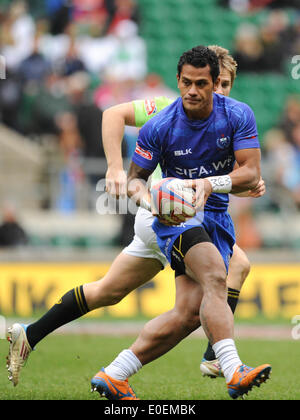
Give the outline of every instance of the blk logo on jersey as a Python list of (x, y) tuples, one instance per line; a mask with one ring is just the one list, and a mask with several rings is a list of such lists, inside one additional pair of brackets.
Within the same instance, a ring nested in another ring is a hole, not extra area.
[(152, 152), (150, 151), (148, 151), (142, 148), (137, 144), (136, 147), (135, 152), (139, 155), (148, 160), (152, 160), (153, 156)]
[(146, 99), (144, 103), (145, 105), (145, 109), (147, 116), (149, 116), (157, 112), (157, 108), (155, 100)]
[(231, 138), (228, 136), (224, 137), (221, 137), (217, 139), (217, 146), (218, 148), (223, 150), (229, 147), (229, 146), (231, 142)]
[(182, 156), (190, 154), (192, 154), (192, 152), (191, 148), (183, 150), (178, 150), (174, 151), (174, 155), (177, 156)]

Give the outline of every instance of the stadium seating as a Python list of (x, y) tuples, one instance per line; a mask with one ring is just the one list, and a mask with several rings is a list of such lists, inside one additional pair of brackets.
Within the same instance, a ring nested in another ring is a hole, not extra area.
[[(182, 52), (196, 45), (219, 44), (234, 52), (234, 38), (241, 21), (261, 25), (269, 14), (268, 10), (241, 17), (229, 9), (220, 7), (218, 0), (137, 0), (140, 9), (141, 21), (139, 26), (140, 34), (146, 41), (148, 53), (148, 71), (160, 74), (167, 85), (176, 90), (176, 70), (178, 59)], [(82, 221), (86, 217), (78, 211), (58, 225), (55, 215), (50, 210), (45, 219), (23, 213), (21, 221), (28, 230), (30, 238), (30, 244), (34, 247), (96, 249), (114, 245), (119, 243), (119, 233), (123, 219), (114, 217), (112, 224), (109, 217), (87, 217), (89, 223), (82, 229)], [(28, 147), (24, 139), (21, 147), (15, 138), (17, 134), (3, 132), (4, 127), (0, 127), (1, 146), (3, 150), (1, 159), (4, 175), (0, 185), (0, 193), (9, 184), (11, 190), (17, 191), (17, 196), (28, 209), (32, 210), (45, 206), (51, 208), (53, 203), (44, 199), (52, 188), (52, 183), (45, 183), (46, 176), (42, 171), (36, 157), (39, 153), (38, 149), (46, 145), (47, 154), (52, 153), (49, 149), (48, 141), (34, 142)], [(300, 81), (291, 78), (292, 64), (287, 62), (285, 75), (273, 73), (263, 74), (244, 73), (239, 71), (232, 92), (233, 97), (249, 104), (253, 109), (257, 119), (260, 140), (263, 147), (264, 134), (278, 122), (289, 94), (300, 94)], [(272, 209), (267, 197), (255, 203), (258, 216), (259, 227), (264, 240), (264, 246), (270, 247), (290, 245), (300, 249), (299, 231), (291, 229), (292, 233), (289, 237), (281, 231), (274, 229), (274, 222), (270, 215), (270, 209), (275, 221), (281, 209)], [(36, 101), (38, 97), (39, 109), (41, 105), (52, 114), (60, 109), (67, 109), (62, 98), (56, 97), (51, 101), (44, 95), (30, 88), (23, 94), (19, 121), (26, 133), (32, 119), (33, 111), (36, 107)], [(27, 0), (29, 11), (35, 20), (47, 15), (46, 2), (38, 0)], [(90, 95), (100, 83), (99, 74), (91, 74)], [(12, 0), (1, 0), (1, 10), (9, 9)], [(22, 178), (22, 184), (14, 167), (21, 168)], [(294, 18), (294, 13), (291, 9), (288, 13), (291, 23)]]
[[(150, 71), (159, 73), (171, 88), (176, 89), (176, 81), (175, 74), (178, 58), (183, 51), (196, 45), (202, 44), (206, 45), (213, 44), (219, 44), (231, 50), (233, 46), (233, 41), (236, 30), (241, 21), (240, 17), (232, 11), (220, 7), (217, 0), (192, 0), (188, 2), (181, 0), (139, 0), (142, 18), (141, 35), (145, 38), (148, 49), (148, 62)], [(232, 92), (232, 96), (249, 104), (255, 110), (261, 141), (265, 132), (275, 124), (282, 109), (286, 96), (291, 93), (300, 93), (299, 83), (295, 83), (292, 78), (272, 73), (263, 75), (243, 74), (239, 73)], [(256, 24), (262, 23), (268, 11), (264, 11), (244, 17), (244, 21)], [(292, 20), (293, 13), (289, 11)]]

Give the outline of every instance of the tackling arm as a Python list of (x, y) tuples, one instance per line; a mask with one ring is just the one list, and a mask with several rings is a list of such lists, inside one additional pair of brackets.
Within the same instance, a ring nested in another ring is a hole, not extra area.
[(103, 145), (108, 167), (106, 174), (106, 188), (109, 193), (117, 196), (126, 194), (126, 180), (127, 182), (126, 174), (123, 167), (123, 162), (121, 150), (121, 146), (124, 134), (125, 125), (135, 126), (135, 113), (133, 103), (129, 102), (109, 108), (103, 112), (102, 127), (102, 133)]

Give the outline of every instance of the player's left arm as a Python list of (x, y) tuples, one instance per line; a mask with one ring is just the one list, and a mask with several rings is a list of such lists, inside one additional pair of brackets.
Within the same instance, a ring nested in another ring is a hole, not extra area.
[(195, 196), (194, 200), (197, 208), (203, 208), (207, 200), (211, 193), (242, 193), (256, 188), (261, 178), (260, 169), (261, 152), (259, 148), (253, 148), (249, 149), (243, 149), (235, 151), (235, 157), (237, 164), (236, 168), (230, 173), (228, 175), (214, 176), (202, 179), (186, 180), (186, 186), (191, 187), (195, 189)]
[(251, 190), (244, 194), (248, 194), (246, 196), (254, 198), (258, 198), (262, 197), (265, 193), (266, 191), (266, 187), (265, 182), (263, 178), (260, 178), (260, 180), (256, 187), (255, 188)]
[(244, 197), (259, 198), (263, 196), (266, 192), (266, 188), (265, 181), (261, 178), (259, 182), (255, 188), (251, 190), (246, 191), (241, 193), (234, 193), (234, 195), (240, 197)]
[(261, 178), (260, 161), (261, 163), (261, 153), (260, 148), (251, 148), (249, 149), (241, 149), (235, 151), (235, 158), (238, 166), (232, 172), (227, 175), (209, 177), (204, 179), (204, 204), (208, 197), (212, 192), (221, 193), (242, 193), (256, 188)]
[[(231, 118), (234, 133), (233, 140), (233, 147), (236, 163), (237, 164), (230, 174), (218, 176), (214, 176), (206, 178), (205, 184), (211, 183), (211, 192), (218, 193), (243, 193), (257, 188), (261, 178), (260, 161), (261, 163), (261, 154), (256, 123), (254, 114), (251, 108), (246, 104), (241, 103), (236, 107), (232, 108)], [(209, 192), (209, 186), (207, 188)]]
[[(256, 187), (251, 190), (245, 191), (241, 193), (234, 193), (234, 195), (240, 197), (244, 197), (259, 198), (263, 196), (266, 192), (266, 187), (264, 179), (261, 177)], [(239, 165), (235, 162), (233, 170), (234, 170), (238, 169)]]
[(231, 182), (231, 193), (240, 193), (251, 190), (255, 189), (258, 185), (261, 178), (261, 171), (260, 167), (261, 157), (261, 152), (259, 148), (253, 148), (249, 149), (243, 149), (235, 151), (235, 158), (239, 168), (233, 170), (229, 175)]
[(247, 104), (241, 103), (236, 107), (232, 108), (231, 119), (233, 126), (234, 135), (233, 138), (233, 147), (236, 163), (236, 165), (233, 170), (228, 176), (227, 192), (226, 187), (224, 192), (241, 193), (255, 189), (258, 185), (261, 178), (261, 172), (260, 168), (261, 158), (261, 154), (255, 117), (252, 109)]
[(186, 186), (196, 189), (195, 200), (195, 206), (202, 209), (211, 193), (242, 193), (257, 189), (261, 176), (260, 164), (261, 160), (261, 154), (255, 118), (254, 113), (248, 105), (240, 103), (231, 115), (231, 119), (233, 126), (234, 137), (233, 140), (233, 148), (237, 165), (235, 167), (232, 172), (226, 175), (219, 175), (208, 177), (204, 179), (192, 180), (186, 181)]

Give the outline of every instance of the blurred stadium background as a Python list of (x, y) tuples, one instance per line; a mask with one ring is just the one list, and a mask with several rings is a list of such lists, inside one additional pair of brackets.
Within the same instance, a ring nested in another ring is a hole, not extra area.
[[(0, 92), (0, 246), (0, 313), (6, 317), (32, 317), (48, 308), (62, 293), (78, 284), (99, 279), (106, 272), (112, 260), (133, 237), (133, 215), (101, 215), (97, 210), (102, 191), (96, 188), (97, 182), (105, 177), (106, 165), (101, 140), (101, 115), (107, 107), (121, 102), (161, 95), (176, 97), (176, 64), (182, 52), (198, 44), (218, 44), (229, 49), (238, 62), (238, 74), (232, 93), (233, 98), (249, 103), (256, 115), (263, 154), (263, 176), (267, 185), (267, 194), (258, 200), (232, 198), (230, 211), (235, 222), (238, 244), (247, 252), (253, 268), (243, 290), (237, 312), (237, 319), (285, 320), (291, 326), (291, 318), (300, 313), (300, 14), (300, 0), (30, 0), (0, 0), (0, 61), (1, 69)], [(99, 319), (153, 317), (172, 306), (174, 294), (173, 276), (168, 268), (149, 284), (135, 292), (118, 305), (91, 313)], [(124, 158), (129, 161), (137, 136), (137, 130), (127, 128), (124, 137)]]

